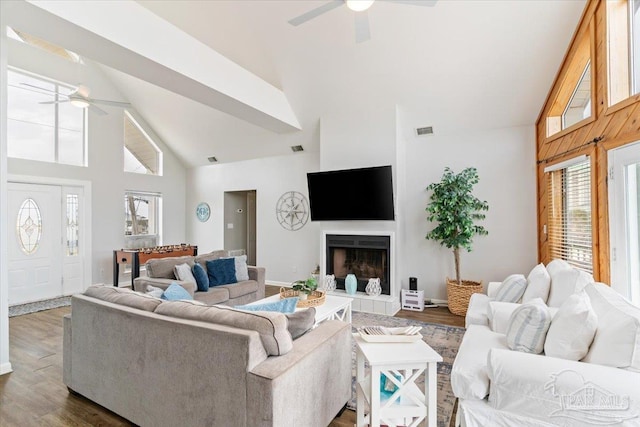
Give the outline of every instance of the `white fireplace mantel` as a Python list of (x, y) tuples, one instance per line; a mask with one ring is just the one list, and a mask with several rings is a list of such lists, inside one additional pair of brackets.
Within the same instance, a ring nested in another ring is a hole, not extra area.
[(354, 295), (348, 295), (344, 290), (337, 290), (330, 293), (340, 296), (346, 296), (353, 299), (352, 309), (356, 311), (362, 311), (380, 314), (393, 315), (400, 310), (400, 282), (396, 276), (396, 258), (395, 235), (394, 231), (352, 230), (344, 230), (322, 230), (321, 243), (321, 252), (320, 276), (323, 280), (326, 274), (326, 239), (327, 235), (359, 235), (382, 236), (388, 236), (390, 243), (390, 295), (382, 295), (375, 297), (359, 292)]

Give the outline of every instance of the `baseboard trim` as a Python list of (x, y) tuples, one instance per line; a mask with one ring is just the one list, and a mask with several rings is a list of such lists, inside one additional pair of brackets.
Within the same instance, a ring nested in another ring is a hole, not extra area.
[(8, 374), (9, 373), (13, 372), (11, 363), (9, 362), (5, 363), (0, 365), (0, 375)]
[(284, 287), (290, 288), (293, 285), (289, 282), (273, 281), (265, 281), (265, 284), (268, 285)]

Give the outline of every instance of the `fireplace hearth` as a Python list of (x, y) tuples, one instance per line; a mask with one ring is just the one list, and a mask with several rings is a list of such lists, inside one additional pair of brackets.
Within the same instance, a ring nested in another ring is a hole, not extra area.
[(378, 235), (347, 235), (327, 234), (325, 243), (326, 253), (326, 264), (325, 268), (326, 274), (335, 274), (337, 289), (345, 289), (345, 279), (348, 274), (354, 274), (358, 282), (357, 292), (364, 292), (370, 278), (380, 278), (383, 295), (390, 295), (390, 236)]

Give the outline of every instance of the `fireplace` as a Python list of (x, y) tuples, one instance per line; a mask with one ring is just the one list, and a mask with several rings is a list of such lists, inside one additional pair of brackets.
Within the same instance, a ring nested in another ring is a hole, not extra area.
[(326, 253), (326, 264), (325, 268), (326, 274), (335, 274), (338, 289), (345, 289), (345, 277), (351, 273), (356, 276), (358, 283), (357, 292), (364, 292), (370, 278), (380, 278), (383, 295), (390, 295), (390, 235), (345, 235), (327, 234), (325, 243)]

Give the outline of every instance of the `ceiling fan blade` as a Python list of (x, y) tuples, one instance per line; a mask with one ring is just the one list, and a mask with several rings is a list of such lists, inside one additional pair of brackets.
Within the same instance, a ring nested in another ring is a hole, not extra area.
[(437, 0), (379, 0), (382, 1), (403, 4), (418, 6), (434, 7), (437, 2)]
[(68, 99), (64, 99), (66, 100), (49, 101), (41, 102), (38, 103), (41, 104), (53, 104), (66, 103), (71, 101)]
[(90, 98), (86, 98), (91, 104), (95, 104), (111, 106), (126, 108), (131, 107), (131, 104), (127, 102), (121, 102), (105, 100), (96, 99)]
[(356, 43), (361, 43), (370, 39), (370, 29), (368, 15), (366, 11), (362, 11), (355, 14), (355, 35)]
[(318, 16), (336, 8), (345, 4), (344, 0), (332, 0), (332, 1), (312, 10), (292, 19), (288, 21), (291, 25), (296, 26), (300, 25)]
[(45, 88), (44, 88), (34, 85), (27, 83), (23, 83), (22, 81), (21, 85), (26, 86), (31, 88), (36, 89), (40, 91), (48, 93), (61, 95), (64, 96), (68, 96), (66, 95), (61, 93)]
[(89, 110), (99, 115), (107, 115), (108, 113), (100, 108), (92, 104), (91, 103), (88, 107)]

